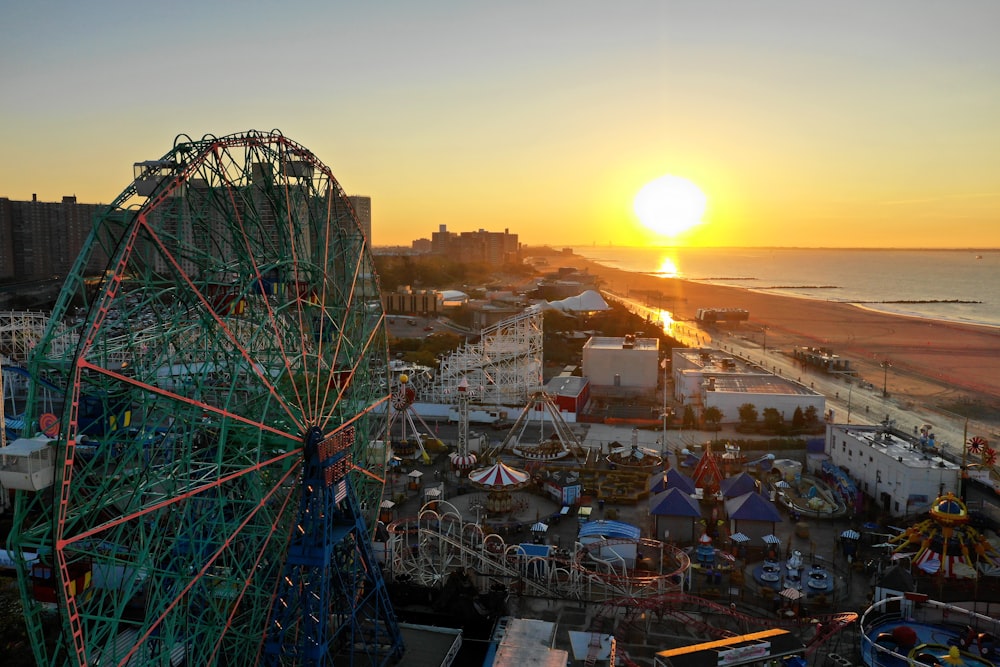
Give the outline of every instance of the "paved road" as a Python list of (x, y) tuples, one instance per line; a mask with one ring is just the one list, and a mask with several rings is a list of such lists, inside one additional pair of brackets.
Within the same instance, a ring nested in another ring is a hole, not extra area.
[(876, 424), (888, 419), (893, 420), (898, 430), (916, 433), (925, 425), (931, 425), (939, 447), (952, 457), (961, 458), (963, 441), (974, 435), (982, 435), (992, 441), (999, 437), (989, 425), (966, 420), (962, 417), (925, 406), (914, 408), (901, 404), (893, 395), (883, 396), (882, 387), (872, 386), (864, 387), (855, 379), (830, 375), (802, 368), (795, 360), (777, 350), (765, 350), (760, 343), (737, 336), (725, 336), (714, 340), (713, 344), (785, 377), (801, 382), (826, 396), (828, 409), (834, 409), (834, 420), (839, 423)]

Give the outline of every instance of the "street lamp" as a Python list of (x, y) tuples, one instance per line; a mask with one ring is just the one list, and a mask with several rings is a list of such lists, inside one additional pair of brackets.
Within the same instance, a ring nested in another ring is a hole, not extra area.
[(767, 349), (766, 343), (767, 331), (769, 327), (765, 325), (761, 329), (763, 336), (763, 346), (762, 354), (766, 355)]
[(883, 398), (887, 397), (887, 376), (888, 370), (892, 365), (890, 361), (887, 359), (880, 363), (880, 365), (883, 369), (884, 373), (883, 384)]
[(662, 388), (663, 396), (663, 409), (661, 414), (663, 421), (663, 438), (661, 450), (661, 454), (666, 453), (667, 443), (667, 422), (669, 415), (667, 405), (667, 361), (665, 356), (661, 361), (661, 367), (663, 371), (663, 384)]

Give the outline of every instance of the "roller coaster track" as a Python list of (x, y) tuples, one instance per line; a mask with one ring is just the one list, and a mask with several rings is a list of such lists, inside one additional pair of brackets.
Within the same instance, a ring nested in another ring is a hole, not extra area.
[(479, 525), (463, 522), (449, 513), (441, 514), (433, 510), (424, 510), (419, 516), (401, 519), (389, 525), (391, 576), (408, 575), (418, 584), (433, 586), (443, 579), (447, 570), (457, 567), (470, 568), (483, 577), (497, 579), (508, 585), (513, 584), (521, 594), (542, 597), (586, 600), (595, 602), (632, 597), (657, 596), (678, 588), (680, 577), (689, 565), (684, 552), (668, 554), (677, 560), (670, 572), (658, 574), (633, 569), (618, 571), (590, 555), (594, 551), (619, 544), (659, 549), (666, 548), (655, 540), (607, 540), (587, 545), (577, 545), (576, 553), (560, 552), (546, 556), (525, 554), (520, 544), (508, 544), (497, 535), (484, 535)]
[[(770, 627), (802, 629), (811, 626), (817, 630), (806, 644), (806, 654), (810, 654), (834, 635), (859, 620), (859, 614), (852, 612), (844, 612), (822, 615), (812, 615), (790, 619), (766, 618), (751, 615), (738, 611), (732, 607), (684, 593), (668, 593), (661, 595), (642, 598), (626, 597), (606, 602), (604, 606), (608, 608), (624, 607), (634, 614), (635, 610), (647, 610), (677, 618), (690, 625), (692, 619), (685, 610), (677, 607), (693, 607), (717, 613), (740, 622), (746, 627)], [(736, 634), (701, 622), (695, 622), (698, 629), (717, 637), (722, 638)]]

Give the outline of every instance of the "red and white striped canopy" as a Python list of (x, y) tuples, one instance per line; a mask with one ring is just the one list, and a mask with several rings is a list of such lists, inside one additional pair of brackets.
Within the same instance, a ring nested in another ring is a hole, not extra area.
[(455, 467), (463, 470), (472, 468), (477, 461), (477, 457), (471, 453), (463, 455), (454, 453), (450, 456), (451, 464)]
[(925, 549), (913, 563), (913, 566), (919, 568), (929, 574), (937, 574), (944, 566), (943, 576), (953, 578), (974, 578), (978, 575), (976, 569), (965, 562), (962, 554), (949, 554), (942, 560), (942, 554), (935, 552), (930, 549)]
[(468, 479), (479, 486), (495, 489), (502, 488), (513, 488), (525, 485), (529, 479), (528, 473), (508, 466), (501, 461), (490, 467), (478, 469), (469, 474)]

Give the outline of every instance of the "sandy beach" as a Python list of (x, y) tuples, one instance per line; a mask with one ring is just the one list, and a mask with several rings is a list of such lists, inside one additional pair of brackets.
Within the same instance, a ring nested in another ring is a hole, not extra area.
[(603, 266), (579, 256), (562, 255), (550, 259), (550, 265), (585, 269), (597, 278), (601, 288), (632, 297), (671, 312), (675, 320), (694, 320), (698, 308), (743, 308), (749, 311), (749, 321), (737, 326), (746, 333), (761, 337), (760, 330), (766, 326), (767, 347), (788, 352), (797, 346), (822, 346), (849, 360), (863, 378), (880, 386), (883, 381), (882, 360), (890, 361), (891, 393), (918, 401), (951, 408), (958, 403), (969, 402), (992, 407), (1000, 404), (1000, 328), (940, 322), (882, 313), (848, 304), (791, 297), (636, 273)]

